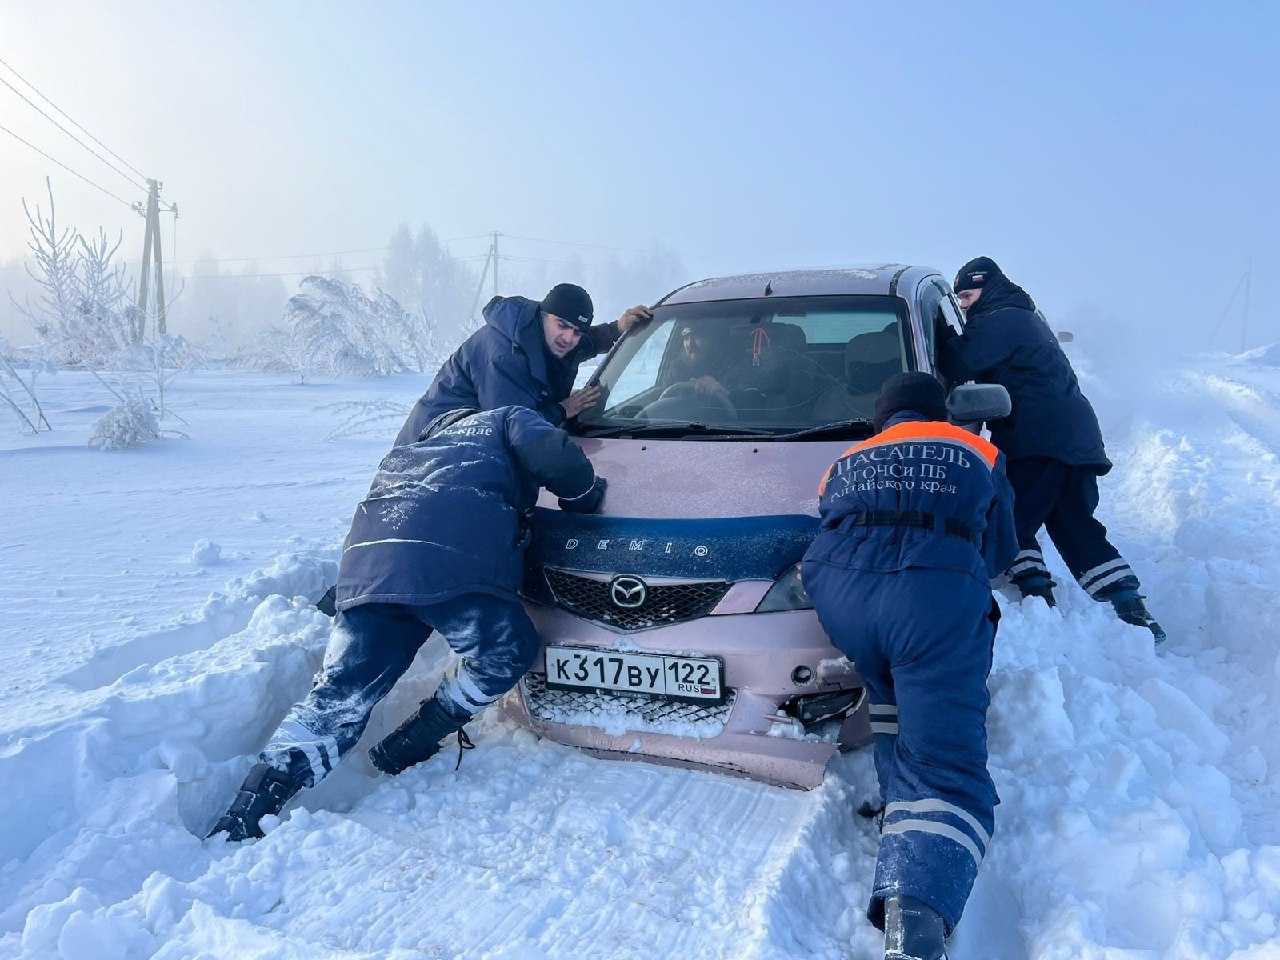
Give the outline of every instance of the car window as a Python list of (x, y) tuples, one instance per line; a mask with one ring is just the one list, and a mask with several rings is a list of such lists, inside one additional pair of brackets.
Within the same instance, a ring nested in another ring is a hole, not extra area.
[(579, 425), (589, 430), (629, 423), (691, 424), (783, 433), (849, 419), (870, 417), (875, 395), (886, 378), (906, 368), (902, 330), (907, 314), (905, 300), (886, 296), (835, 296), (752, 299), (659, 306), (651, 323), (634, 327), (602, 365), (594, 381), (606, 391), (603, 405)]
[(773, 318), (775, 322), (793, 323), (801, 327), (809, 344), (838, 344), (842, 346), (854, 336), (864, 333), (881, 330), (896, 319), (896, 314), (888, 310), (844, 311), (832, 310), (794, 316), (774, 313)]
[(676, 323), (675, 318), (649, 324), (648, 329), (639, 328), (639, 335), (627, 361), (614, 365), (617, 375), (613, 379), (611, 394), (615, 406), (633, 403), (655, 384)]
[(944, 288), (945, 294), (940, 306), (941, 314), (941, 319), (957, 333), (963, 332), (964, 325), (962, 312), (959, 307), (958, 303), (950, 289), (938, 281), (934, 281)]
[(931, 278), (927, 278), (919, 284), (917, 305), (925, 339), (928, 356), (933, 356), (936, 342), (936, 325), (941, 317), (941, 304), (946, 298), (946, 292)]

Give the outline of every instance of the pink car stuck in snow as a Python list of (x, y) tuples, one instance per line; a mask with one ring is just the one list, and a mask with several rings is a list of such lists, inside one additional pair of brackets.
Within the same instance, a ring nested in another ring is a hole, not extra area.
[(858, 269), (782, 272), (705, 280), (679, 288), (654, 305), (654, 319), (620, 339), (589, 381), (602, 387), (602, 401), (582, 414), (571, 431), (609, 486), (601, 515), (563, 514), (546, 493), (536, 513), (534, 538), (526, 554), (525, 601), (546, 648), (504, 705), (509, 714), (541, 736), (603, 755), (714, 769), (791, 787), (817, 787), (832, 754), (871, 738), (857, 669), (829, 644), (803, 589), (797, 563), (818, 529), (817, 498), (820, 477), (845, 448), (870, 436), (874, 398), (885, 379), (908, 369), (938, 373), (935, 346), (944, 324), (960, 330), (961, 313), (948, 284), (937, 271), (919, 266), (886, 265)]

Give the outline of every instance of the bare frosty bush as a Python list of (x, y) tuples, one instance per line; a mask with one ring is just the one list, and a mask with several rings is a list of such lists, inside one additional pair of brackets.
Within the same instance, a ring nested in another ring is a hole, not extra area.
[(153, 391), (159, 417), (176, 416), (167, 406), (167, 396), (170, 383), (180, 374), (188, 371), (204, 363), (208, 359), (204, 349), (188, 342), (185, 338), (164, 335), (134, 345), (129, 354), (129, 367), (146, 379)]
[(38, 351), (46, 361), (66, 366), (81, 366), (102, 369), (115, 365), (141, 337), (143, 316), (134, 304), (123, 266), (112, 262), (122, 240), (111, 242), (103, 231), (91, 242), (72, 229), (58, 229), (53, 195), (50, 188), (48, 216), (37, 206), (34, 211), (23, 201), (30, 232), (29, 246), (35, 266), (26, 268), (38, 291), (35, 297), (15, 306), (31, 323), (39, 339)]
[(0, 337), (0, 405), (9, 410), (19, 421), (25, 429), (34, 434), (39, 432), (41, 428), (51, 430), (52, 428), (44, 414), (36, 392), (37, 375), (48, 367), (40, 359), (26, 365), (27, 375), (25, 379), (19, 371), (14, 350), (6, 340)]
[(153, 401), (134, 391), (125, 395), (118, 404), (98, 421), (88, 442), (89, 446), (105, 450), (117, 450), (138, 447), (160, 438), (160, 430), (156, 407)]
[(313, 275), (302, 280), (301, 292), (288, 300), (282, 325), (269, 328), (260, 335), (252, 348), (243, 354), (238, 364), (265, 371), (293, 371), (303, 383), (310, 376), (360, 377), (385, 376), (425, 368), (436, 361), (434, 333), (423, 314), (407, 313), (398, 301), (380, 290), (371, 298), (356, 284)]

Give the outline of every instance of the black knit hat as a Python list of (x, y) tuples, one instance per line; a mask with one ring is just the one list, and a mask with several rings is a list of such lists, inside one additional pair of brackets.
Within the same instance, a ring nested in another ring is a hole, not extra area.
[(946, 393), (942, 383), (934, 376), (921, 372), (908, 372), (894, 376), (884, 383), (876, 399), (873, 424), (876, 432), (883, 430), (886, 422), (896, 414), (905, 410), (912, 411), (931, 421), (947, 421)]
[(543, 299), (540, 305), (542, 310), (576, 326), (584, 332), (591, 324), (593, 317), (593, 304), (591, 298), (583, 288), (569, 283), (562, 283), (554, 286)]
[(979, 257), (970, 261), (960, 268), (952, 289), (957, 293), (966, 290), (983, 288), (989, 284), (992, 278), (1003, 275), (1001, 268), (989, 257)]

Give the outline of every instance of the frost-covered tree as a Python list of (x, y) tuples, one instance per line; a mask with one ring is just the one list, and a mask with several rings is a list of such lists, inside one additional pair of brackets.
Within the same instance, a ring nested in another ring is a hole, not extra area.
[(406, 303), (409, 308), (417, 306), (442, 330), (460, 327), (467, 319), (467, 312), (474, 297), (476, 278), (470, 267), (455, 258), (441, 243), (433, 230), (424, 224), (419, 230), (415, 240), (420, 286), (420, 299), (418, 303)]
[(297, 372), (303, 383), (311, 373), (343, 377), (384, 376), (408, 371), (434, 358), (434, 340), (422, 317), (406, 311), (396, 299), (380, 290), (371, 298), (357, 284), (315, 275), (303, 279), (300, 292), (288, 300), (282, 324), (262, 333), (240, 363), (260, 369), (288, 369)]
[(420, 274), (415, 242), (407, 223), (402, 222), (397, 226), (390, 239), (378, 280), (378, 286), (394, 297), (410, 311), (422, 305)]
[(433, 372), (441, 357), (437, 343), (455, 344), (463, 338), (478, 277), (472, 268), (452, 255), (429, 226), (422, 225), (415, 236), (406, 223), (400, 223), (392, 234), (384, 261), (377, 275), (377, 286), (397, 299), (414, 319), (414, 339), (404, 348), (418, 360), (417, 370)]
[(289, 296), (284, 280), (265, 271), (257, 263), (237, 264), (236, 270), (227, 270), (210, 254), (204, 254), (184, 275), (184, 296), (169, 312), (169, 328), (181, 330), (193, 339), (210, 341), (216, 345), (220, 356), (230, 358), (238, 351), (249, 347), (257, 335), (271, 324), (278, 322)]
[(383, 376), (408, 371), (410, 367), (401, 354), (407, 321), (405, 312), (393, 298), (383, 294), (372, 300), (356, 285), (325, 277), (309, 276), (301, 284), (302, 292), (291, 298), (286, 306), (285, 321), (308, 347), (312, 367), (340, 376)]
[(28, 318), (42, 344), (51, 346), (52, 359), (57, 360), (58, 344), (68, 339), (68, 329), (75, 324), (78, 282), (76, 276), (78, 237), (74, 229), (58, 229), (51, 186), (47, 179), (46, 184), (49, 191), (49, 211), (47, 218), (38, 205), (33, 211), (24, 198), (22, 204), (28, 222), (30, 238), (28, 244), (35, 267), (27, 265), (26, 269), (37, 290), (34, 299), (28, 297), (23, 305), (11, 300), (22, 315)]
[(101, 369), (122, 364), (141, 335), (143, 318), (134, 303), (123, 265), (113, 262), (123, 237), (110, 241), (103, 230), (91, 242), (72, 228), (61, 229), (57, 226), (54, 199), (49, 189), (49, 214), (22, 201), (29, 227), (32, 264), (26, 268), (37, 289), (35, 297), (15, 306), (31, 323), (38, 338), (38, 353), (53, 363)]
[(655, 245), (645, 251), (625, 258), (614, 256), (606, 265), (601, 275), (597, 300), (597, 315), (604, 308), (608, 317), (638, 303), (651, 304), (675, 287), (691, 280), (679, 256), (666, 247)]
[(122, 235), (112, 244), (101, 229), (97, 238), (92, 242), (78, 236), (78, 260), (75, 273), (76, 315), (68, 331), (79, 363), (100, 368), (110, 366), (119, 358), (126, 356), (141, 339), (145, 317), (134, 302), (123, 266), (112, 263), (122, 241)]
[(232, 361), (232, 367), (252, 369), (268, 373), (292, 373), (297, 375), (299, 383), (305, 384), (311, 372), (309, 363), (310, 355), (305, 342), (293, 328), (286, 328), (276, 324), (271, 324), (257, 333), (251, 344), (241, 350)]

